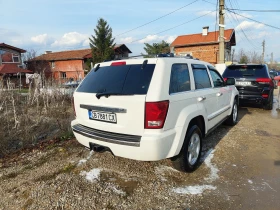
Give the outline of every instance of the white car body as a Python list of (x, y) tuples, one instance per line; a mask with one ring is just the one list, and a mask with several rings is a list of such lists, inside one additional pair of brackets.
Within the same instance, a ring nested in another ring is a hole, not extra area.
[[(87, 93), (75, 91), (74, 96), (74, 106), (76, 113), (76, 119), (71, 123), (75, 137), (80, 143), (86, 147), (90, 147), (90, 143), (103, 146), (109, 148), (114, 155), (126, 158), (145, 161), (155, 161), (173, 157), (179, 154), (183, 144), (190, 121), (198, 116), (203, 118), (204, 126), (203, 134), (206, 135), (213, 129), (231, 115), (234, 100), (238, 97), (238, 92), (234, 85), (215, 88), (209, 70), (207, 70), (211, 83), (211, 88), (195, 89), (194, 77), (191, 64), (201, 64), (206, 66), (211, 64), (198, 60), (182, 58), (147, 58), (149, 59), (132, 59), (124, 60), (126, 65), (135, 64), (141, 64), (146, 60), (151, 64), (155, 64), (155, 68), (151, 80), (147, 93), (143, 95), (113, 95), (106, 97), (97, 98), (95, 93)], [(145, 121), (145, 102), (169, 101), (169, 105), (167, 114), (164, 125), (161, 129), (145, 129), (144, 125)], [(183, 92), (169, 94), (169, 88), (171, 68), (174, 63), (179, 64), (187, 64), (188, 66), (191, 90)], [(94, 110), (95, 108), (100, 111), (110, 111), (115, 110), (117, 118), (117, 123), (110, 123), (89, 119), (89, 109)], [(100, 63), (101, 72), (103, 66), (109, 66), (116, 61)]]

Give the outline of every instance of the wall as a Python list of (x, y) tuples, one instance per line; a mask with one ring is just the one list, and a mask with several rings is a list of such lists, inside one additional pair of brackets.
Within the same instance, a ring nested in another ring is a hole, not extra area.
[[(72, 78), (75, 80), (82, 79), (84, 78), (83, 61), (84, 60), (69, 60), (65, 61), (54, 61), (54, 66), (52, 69), (52, 62), (49, 62), (49, 64), (53, 73), (54, 78), (57, 79), (70, 80), (68, 79)], [(63, 71), (66, 75), (66, 78), (63, 78), (62, 73)]]
[(188, 53), (192, 55), (194, 57), (204, 61), (208, 62), (212, 64), (216, 64), (218, 60), (217, 58), (219, 46), (218, 44), (213, 44), (211, 45), (193, 46), (179, 47), (175, 47), (174, 50), (175, 54), (178, 55), (181, 53)]

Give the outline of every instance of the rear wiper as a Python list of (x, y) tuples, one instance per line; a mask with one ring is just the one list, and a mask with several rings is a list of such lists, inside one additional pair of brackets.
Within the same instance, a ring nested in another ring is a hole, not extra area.
[(255, 76), (252, 74), (243, 74), (243, 76)]
[(112, 95), (134, 95), (132, 94), (128, 94), (120, 93), (108, 92), (105, 92), (101, 93), (97, 93), (96, 96), (99, 100), (102, 96), (108, 97), (107, 98)]

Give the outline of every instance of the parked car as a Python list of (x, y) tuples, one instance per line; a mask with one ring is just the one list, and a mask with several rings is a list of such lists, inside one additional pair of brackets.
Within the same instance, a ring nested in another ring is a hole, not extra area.
[(277, 81), (273, 78), (277, 76), (278, 76), (278, 72), (274, 70), (270, 70), (269, 75), (270, 73), (270, 76), (272, 79), (274, 83), (274, 89), (277, 89)]
[(197, 168), (201, 155), (202, 139), (223, 122), (233, 126), (237, 123), (238, 109), (238, 92), (234, 85), (236, 79), (228, 78), (226, 82), (211, 64), (193, 59), (160, 56), (156, 58), (138, 59), (133, 59), (105, 62), (95, 65), (95, 67), (85, 78), (74, 93), (74, 106), (76, 113), (76, 119), (71, 122), (72, 128), (77, 140), (83, 145), (95, 151), (110, 150), (115, 156), (145, 161), (155, 161), (167, 158), (171, 158), (176, 169), (184, 171), (193, 171)]
[(274, 83), (271, 77), (270, 77), (267, 65), (263, 64), (239, 64), (237, 65), (231, 65), (227, 67), (222, 76), (226, 79), (227, 78), (232, 77), (236, 79), (236, 86), (239, 92), (239, 98), (240, 102), (255, 103), (263, 105), (264, 109), (271, 110), (273, 105), (273, 99)]

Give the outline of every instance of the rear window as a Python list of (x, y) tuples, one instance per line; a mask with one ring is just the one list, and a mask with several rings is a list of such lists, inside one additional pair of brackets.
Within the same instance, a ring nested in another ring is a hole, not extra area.
[(223, 77), (227, 78), (230, 77), (258, 77), (256, 78), (263, 77), (268, 77), (266, 66), (262, 65), (238, 65), (234, 66), (228, 66), (223, 74)]
[(136, 94), (143, 95), (147, 93), (154, 70), (156, 64), (147, 64), (144, 69), (141, 70), (142, 64), (138, 64), (136, 65), (132, 65), (110, 66), (100, 67), (95, 73), (93, 69), (88, 75), (87, 75), (77, 90), (77, 92), (96, 93), (110, 92), (122, 94)]

